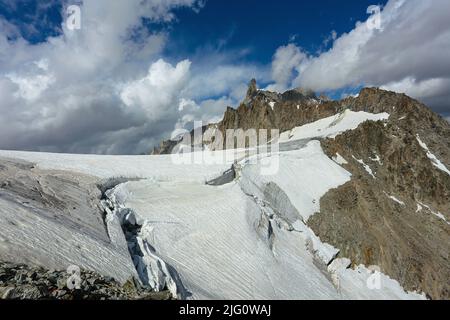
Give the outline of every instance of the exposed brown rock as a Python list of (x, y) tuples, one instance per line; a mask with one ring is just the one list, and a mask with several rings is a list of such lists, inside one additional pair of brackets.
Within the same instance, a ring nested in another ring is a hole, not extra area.
[[(449, 262), (450, 242), (450, 175), (433, 166), (416, 139), (417, 132), (421, 132), (420, 136), (425, 141), (436, 141), (440, 135), (435, 132), (446, 132), (445, 136), (450, 132), (448, 124), (433, 118), (430, 122), (442, 125), (439, 130), (427, 131), (426, 124), (410, 120), (401, 125), (396, 125), (400, 122), (394, 113), (386, 128), (382, 123), (366, 122), (356, 130), (347, 132), (335, 138), (322, 141), (323, 150), (332, 158), (337, 152), (349, 162), (343, 167), (353, 174), (352, 180), (339, 188), (329, 191), (321, 200), (321, 212), (311, 217), (308, 223), (322, 240), (333, 245), (341, 250), (341, 255), (350, 258), (354, 264), (377, 265), (381, 267), (382, 271), (400, 282), (406, 289), (422, 291), (434, 299), (448, 299), (450, 295), (450, 266)], [(429, 113), (422, 107), (417, 105), (407, 113), (413, 119), (421, 113)], [(375, 179), (353, 157), (364, 162), (373, 172)], [(448, 154), (449, 149), (442, 145), (440, 155)], [(442, 213), (447, 222), (432, 213)], [(397, 203), (391, 196), (405, 204)], [(448, 163), (448, 157), (441, 160)]]

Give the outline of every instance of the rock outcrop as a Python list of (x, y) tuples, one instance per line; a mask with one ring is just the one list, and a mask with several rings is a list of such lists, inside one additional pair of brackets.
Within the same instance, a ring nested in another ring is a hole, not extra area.
[(254, 129), (258, 130), (263, 129), (277, 129), (283, 132), (337, 113), (341, 110), (337, 104), (321, 100), (312, 92), (308, 90), (304, 90), (300, 88), (288, 91), (283, 94), (256, 89), (256, 82), (252, 80), (244, 102), (236, 109), (229, 107), (225, 112), (223, 119), (217, 126), (225, 138), (227, 129), (244, 129), (242, 130)]
[(359, 111), (378, 112), (387, 112), (391, 115), (388, 124), (368, 122), (335, 138), (322, 141), (323, 149), (330, 158), (341, 157), (347, 162), (341, 165), (353, 175), (351, 182), (327, 193), (321, 200), (321, 210), (307, 222), (322, 240), (341, 249), (341, 255), (350, 258), (354, 264), (379, 265), (382, 271), (398, 281), (408, 290), (424, 291), (431, 299), (450, 299), (450, 266), (449, 262), (450, 244), (450, 174), (434, 165), (424, 148), (424, 144), (446, 167), (450, 169), (450, 126), (446, 121), (422, 104), (406, 96), (376, 89), (364, 89), (358, 98), (350, 98), (341, 102), (343, 106)]
[(93, 272), (82, 270), (76, 275), (76, 279), (65, 271), (61, 271), (51, 270), (19, 264), (0, 262), (0, 299), (13, 300), (168, 300), (172, 299), (171, 295), (168, 291), (160, 292), (152, 292), (142, 288), (139, 283), (131, 279), (122, 285), (111, 277), (105, 277)]

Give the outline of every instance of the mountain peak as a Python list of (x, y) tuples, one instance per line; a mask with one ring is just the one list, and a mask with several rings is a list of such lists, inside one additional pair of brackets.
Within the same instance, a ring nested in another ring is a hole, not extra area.
[(250, 82), (248, 88), (247, 92), (247, 96), (253, 96), (256, 92), (257, 94), (258, 89), (257, 88), (257, 84), (256, 79), (253, 78)]
[(256, 79), (253, 78), (249, 83), (247, 93), (245, 98), (242, 104), (249, 105), (255, 96), (257, 95), (258, 91)]

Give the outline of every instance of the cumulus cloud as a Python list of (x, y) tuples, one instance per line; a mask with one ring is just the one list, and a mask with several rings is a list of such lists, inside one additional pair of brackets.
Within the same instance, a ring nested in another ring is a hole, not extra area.
[(278, 48), (273, 58), (272, 65), (272, 79), (276, 82), (267, 88), (268, 90), (279, 91), (285, 91), (290, 85), (294, 77), (299, 74), (302, 70), (303, 63), (307, 58), (306, 54), (301, 51), (296, 45), (292, 44), (288, 44), (287, 46), (283, 46)]
[(26, 75), (20, 75), (12, 73), (5, 76), (10, 79), (12, 83), (16, 84), (19, 87), (15, 94), (16, 96), (21, 97), (27, 101), (33, 102), (34, 100), (38, 99), (43, 92), (51, 85), (55, 82), (55, 77), (51, 74), (47, 74), (48, 66), (40, 66), (43, 62), (39, 61), (35, 63), (41, 71), (40, 71)]
[(141, 79), (133, 81), (125, 85), (120, 93), (121, 99), (126, 106), (130, 108), (142, 108), (149, 118), (154, 121), (158, 121), (163, 118), (169, 113), (176, 111), (176, 100), (181, 90), (186, 86), (191, 61), (185, 60), (179, 63), (174, 67), (160, 58), (158, 61), (152, 64), (146, 76)]
[(188, 87), (185, 91), (197, 97), (208, 98), (221, 96), (229, 93), (234, 98), (237, 100), (242, 100), (245, 96), (246, 91), (249, 79), (253, 78), (264, 79), (265, 77), (264, 73), (256, 66), (245, 64), (219, 64), (215, 63), (204, 64), (201, 68), (197, 68), (194, 73)]
[(220, 50), (208, 48), (202, 48), (201, 53), (192, 57), (192, 62), (190, 70), (190, 76), (187, 85), (181, 90), (179, 103), (178, 105), (180, 118), (175, 125), (176, 132), (183, 127), (188, 130), (192, 129), (195, 121), (201, 121), (204, 125), (210, 123), (215, 123), (220, 121), (227, 106), (236, 106), (244, 100), (248, 87), (249, 79), (254, 78), (261, 82), (267, 83), (270, 78), (269, 66), (250, 63), (239, 63), (241, 57), (246, 55), (246, 49), (235, 52), (231, 51), (224, 52)]
[[(35, 44), (27, 42), (22, 25), (0, 18), (0, 113), (0, 148), (75, 153), (125, 154), (148, 153), (150, 148), (169, 136), (174, 129), (191, 128), (193, 121), (218, 122), (226, 107), (238, 104), (244, 97), (249, 79), (253, 77), (260, 79), (267, 78), (266, 68), (257, 65), (236, 63), (246, 53), (245, 49), (225, 53), (216, 48), (203, 48), (189, 59), (173, 60), (162, 55), (168, 41), (168, 28), (160, 28), (176, 19), (173, 9), (187, 7), (197, 12), (206, 4), (201, 0), (85, 0), (80, 2), (81, 10), (81, 30), (69, 30), (65, 23), (58, 27), (59, 33)], [(51, 0), (51, 6), (59, 5), (64, 12), (69, 3), (65, 0)], [(17, 2), (9, 0), (0, 0), (10, 10), (18, 10)], [(148, 21), (160, 24), (157, 32), (148, 28)], [(44, 6), (38, 6), (36, 16), (45, 15)]]
[[(432, 0), (428, 1), (416, 0), (390, 0), (381, 11), (381, 28), (373, 28), (373, 23), (358, 22), (353, 30), (335, 38), (331, 49), (316, 56), (310, 56), (306, 59), (302, 59), (297, 66), (288, 65), (290, 69), (301, 69), (300, 73), (290, 85), (306, 87), (318, 91), (333, 90), (363, 85), (370, 86), (380, 86), (384, 88), (404, 92), (427, 103), (437, 111), (443, 113), (450, 113), (450, 88), (449, 84), (450, 74), (450, 30), (448, 22), (450, 18), (450, 2), (445, 0)], [(295, 48), (291, 48), (290, 52), (298, 52)], [(368, 21), (373, 22), (374, 17), (370, 17)]]
[[(178, 111), (179, 100), (185, 96), (191, 99), (195, 94), (186, 90), (190, 79), (190, 61), (186, 60), (171, 64), (160, 58), (167, 40), (167, 31), (152, 32), (142, 24), (144, 18), (154, 22), (169, 22), (175, 19), (172, 9), (184, 6), (197, 10), (204, 5), (204, 1), (190, 0), (115, 0), (83, 0), (82, 5), (82, 30), (68, 30), (65, 24), (61, 24), (61, 33), (37, 44), (31, 44), (23, 36), (23, 32), (13, 23), (0, 18), (0, 113), (0, 148), (83, 153), (139, 153), (148, 152), (150, 147), (169, 134), (179, 120), (192, 110)], [(14, 2), (3, 0), (2, 3), (9, 4), (14, 9)], [(196, 110), (195, 117), (202, 112)], [(62, 1), (63, 7), (68, 3)]]
[(225, 106), (230, 106), (235, 104), (236, 102), (234, 99), (228, 96), (224, 96), (216, 99), (210, 99), (202, 100), (198, 105), (194, 100), (180, 99), (179, 104), (179, 109), (183, 111), (183, 115), (178, 121), (175, 126), (175, 130), (181, 129), (185, 129), (189, 130), (193, 129), (194, 122), (198, 122), (202, 125), (219, 122), (222, 118), (223, 111)]

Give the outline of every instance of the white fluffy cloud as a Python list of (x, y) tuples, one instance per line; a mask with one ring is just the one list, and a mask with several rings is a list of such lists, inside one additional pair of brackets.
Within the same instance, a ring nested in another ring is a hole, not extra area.
[(178, 63), (175, 67), (161, 59), (160, 58), (157, 62), (153, 63), (149, 69), (148, 73), (144, 78), (133, 81), (125, 85), (121, 91), (120, 95), (123, 102), (127, 107), (143, 109), (149, 118), (154, 121), (158, 121), (165, 117), (169, 114), (177, 111), (176, 101), (179, 99), (179, 94), (186, 85), (188, 80), (190, 66), (191, 62), (187, 60)]
[(271, 85), (267, 88), (268, 90), (279, 91), (284, 91), (288, 89), (293, 79), (297, 75), (302, 71), (304, 65), (304, 61), (307, 59), (307, 55), (301, 51), (298, 47), (293, 44), (288, 44), (287, 46), (283, 46), (278, 48), (273, 58), (272, 65), (272, 78), (275, 82), (275, 84)]
[[(191, 127), (193, 121), (219, 121), (226, 106), (235, 105), (244, 97), (249, 79), (266, 77), (265, 67), (235, 63), (243, 53), (221, 53), (215, 49), (205, 50), (188, 60), (174, 61), (163, 57), (163, 52), (168, 40), (168, 28), (152, 33), (142, 20), (168, 24), (175, 19), (173, 9), (186, 6), (197, 12), (206, 3), (201, 0), (83, 0), (81, 8), (81, 30), (70, 31), (64, 22), (60, 28), (61, 34), (38, 44), (31, 44), (22, 37), (23, 32), (13, 23), (0, 18), (0, 111), (0, 148), (62, 152), (123, 154), (146, 153), (161, 140), (169, 137), (174, 128)], [(16, 2), (9, 0), (0, 0), (12, 10), (17, 9)], [(52, 0), (52, 5), (59, 1), (66, 5), (70, 4), (65, 0)]]
[[(202, 110), (178, 110), (179, 100), (183, 98), (191, 99), (228, 89), (222, 88), (205, 91), (206, 84), (190, 73), (191, 63), (187, 60), (172, 64), (160, 58), (167, 40), (166, 31), (152, 32), (142, 25), (142, 18), (155, 22), (169, 22), (175, 18), (172, 9), (183, 6), (198, 10), (205, 2), (196, 0), (114, 0), (84, 0), (81, 9), (82, 24), (81, 30), (69, 31), (64, 23), (61, 27), (62, 34), (39, 44), (31, 44), (21, 37), (18, 27), (0, 18), (0, 114), (0, 148), (68, 152), (97, 153), (135, 153), (148, 152), (151, 146), (167, 136), (181, 119), (201, 117)], [(211, 103), (201, 101), (200, 105), (208, 109), (203, 113), (211, 116), (222, 111), (228, 101), (218, 98), (213, 101), (221, 107), (210, 107)], [(213, 82), (208, 82), (214, 88)]]
[[(382, 10), (381, 15), (381, 29), (370, 28), (370, 24), (359, 22), (353, 30), (335, 39), (331, 49), (316, 56), (301, 59), (299, 65), (295, 66), (284, 64), (290, 69), (301, 70), (297, 78), (292, 82), (291, 86), (302, 86), (318, 91), (332, 90), (361, 85), (372, 86), (380, 86), (387, 89), (403, 92), (420, 99), (432, 106), (436, 111), (444, 113), (450, 112), (450, 58), (450, 29), (449, 25), (450, 17), (450, 1), (444, 0), (390, 0)], [(291, 48), (290, 52), (298, 52), (295, 48)], [(296, 57), (290, 61), (299, 61)], [(274, 81), (279, 81), (275, 76)]]
[(200, 104), (197, 104), (195, 101), (186, 99), (180, 99), (179, 104), (179, 109), (183, 111), (183, 115), (178, 121), (175, 126), (175, 130), (182, 129), (192, 130), (194, 122), (201, 122), (202, 127), (204, 124), (216, 123), (222, 120), (223, 113), (225, 105), (226, 106), (236, 105), (236, 100), (228, 96), (224, 96), (216, 99), (210, 99), (202, 100)]

